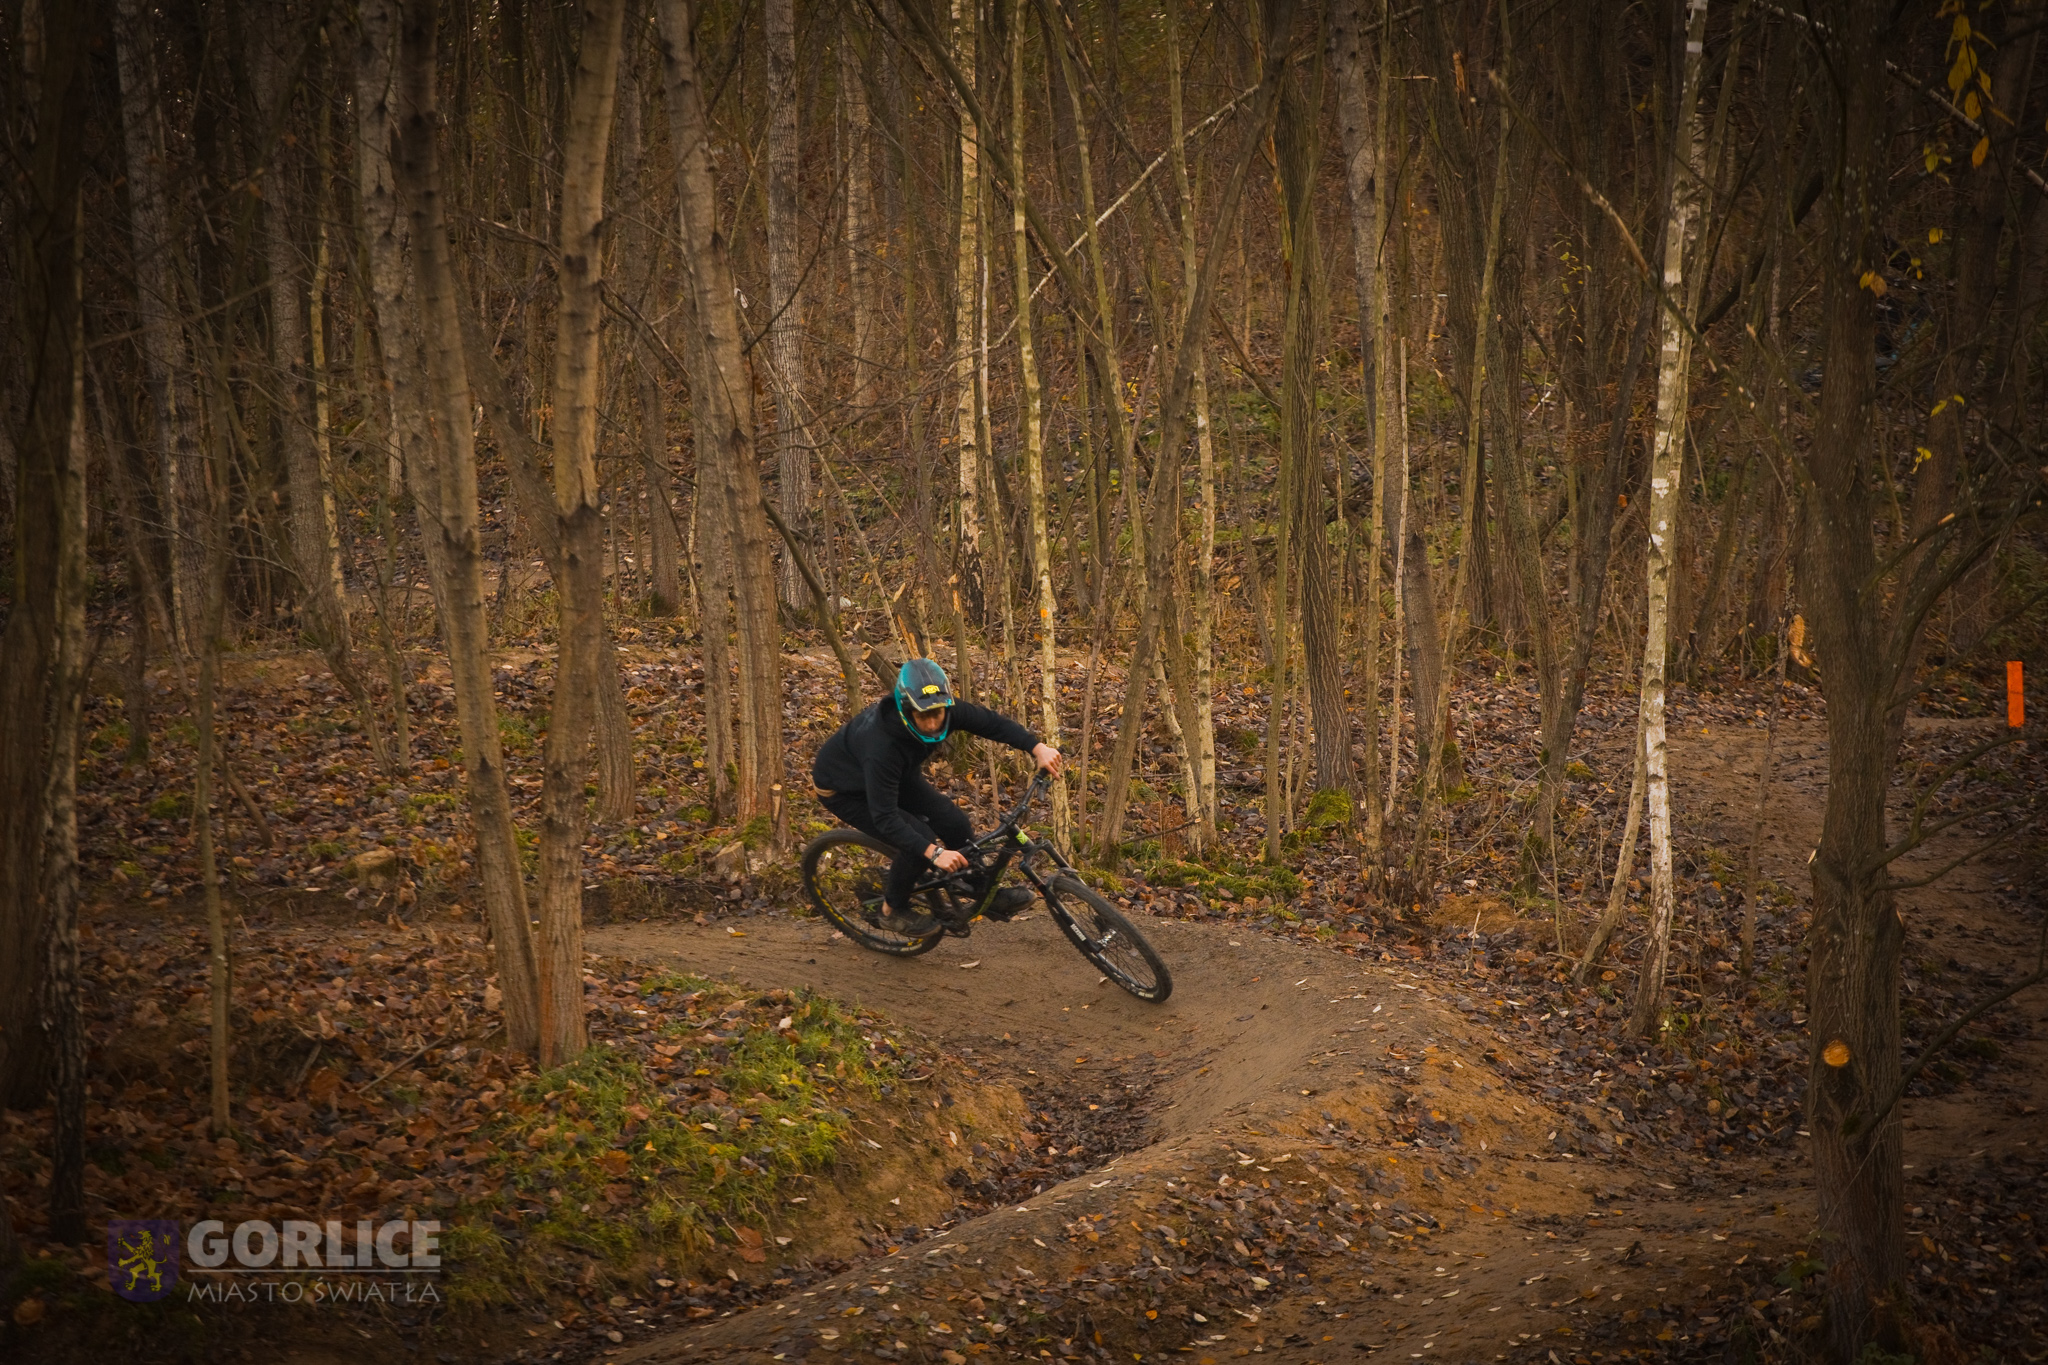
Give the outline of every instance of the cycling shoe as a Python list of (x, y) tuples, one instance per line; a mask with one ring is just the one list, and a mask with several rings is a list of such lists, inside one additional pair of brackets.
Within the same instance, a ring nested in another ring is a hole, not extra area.
[(931, 915), (912, 909), (898, 910), (886, 909), (873, 920), (876, 926), (888, 932), (908, 938), (924, 938), (936, 932), (941, 926)]
[(1037, 898), (1037, 893), (1029, 887), (1012, 886), (999, 889), (985, 914), (990, 919), (1007, 920), (1033, 903)]

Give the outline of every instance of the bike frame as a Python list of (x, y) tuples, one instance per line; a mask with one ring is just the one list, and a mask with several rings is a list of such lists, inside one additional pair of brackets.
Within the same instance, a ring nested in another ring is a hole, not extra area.
[[(984, 916), (1000, 888), (1003, 875), (1014, 862), (1056, 915), (1067, 918), (1033, 864), (1041, 856), (1049, 858), (1058, 870), (1073, 871), (1072, 864), (1050, 843), (1033, 839), (1021, 830), (1024, 815), (1033, 802), (1050, 787), (1050, 777), (1041, 769), (1034, 776), (1023, 796), (996, 827), (957, 850), (969, 858), (970, 868), (958, 873), (937, 875), (917, 882), (910, 891), (913, 898), (926, 891), (953, 888), (969, 871), (985, 874), (986, 880), (983, 890), (962, 923)], [(981, 860), (993, 846), (996, 850), (993, 861), (983, 864)]]

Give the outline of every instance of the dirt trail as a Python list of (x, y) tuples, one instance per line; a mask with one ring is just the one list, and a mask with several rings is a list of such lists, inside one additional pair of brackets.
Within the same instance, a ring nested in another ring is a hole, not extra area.
[[(1255, 1353), (1293, 1359), (1574, 1359), (1591, 1327), (1659, 1353), (1681, 1353), (1715, 1322), (1730, 1285), (1811, 1245), (1812, 1207), (1804, 1161), (1782, 1153), (1699, 1162), (1688, 1153), (1638, 1149), (1593, 1106), (1572, 1106), (1526, 1069), (1490, 986), (1229, 926), (1140, 919), (1176, 977), (1171, 1001), (1149, 1006), (1100, 981), (1039, 912), (906, 962), (862, 952), (819, 922), (772, 915), (740, 923), (629, 925), (592, 932), (591, 949), (766, 985), (804, 985), (878, 1009), (994, 1078), (1069, 1101), (1142, 1107), (1146, 1143), (1072, 1180), (779, 1300), (659, 1336), (627, 1352), (636, 1361), (851, 1359), (1100, 1358), (1106, 1348), (1184, 1352), (1199, 1365)], [(2022, 1043), (2002, 1106), (1969, 1090), (1909, 1107), (1909, 1178), (1958, 1155), (2039, 1158), (2036, 1112), (2047, 1072), (2038, 1039)], [(1715, 728), (1675, 738), (1680, 803), (1700, 840), (1732, 857), (1746, 844), (1761, 732)], [(1903, 900), (1925, 953), (2008, 958), (2019, 950), (2020, 920), (1999, 905), (2011, 871), (1983, 865)], [(1766, 815), (1763, 875), (1800, 893), (1826, 787), (1823, 727), (1797, 721), (1780, 733), (1780, 768)], [(1786, 1302), (1748, 1304), (1757, 1335), (1783, 1342), (1801, 1327)]]
[[(1024, 1088), (1056, 1076), (1067, 1090), (1106, 1067), (1105, 1105), (1134, 1069), (1153, 1076), (1150, 1143), (1078, 1178), (812, 1290), (657, 1340), (630, 1359), (796, 1358), (813, 1349), (907, 1359), (965, 1344), (975, 1319), (1010, 1322), (978, 1337), (1001, 1355), (1082, 1350), (1088, 1328), (1143, 1338), (1140, 1352), (1193, 1346), (1199, 1356), (1274, 1352), (1319, 1360), (1366, 1350), (1493, 1358), (1518, 1335), (1554, 1331), (1595, 1283), (1610, 1307), (1626, 1281), (1656, 1279), (1731, 1222), (1726, 1195), (1712, 1210), (1675, 1203), (1674, 1182), (1624, 1156), (1597, 1162), (1562, 1150), (1585, 1132), (1583, 1117), (1547, 1107), (1506, 1083), (1486, 1057), (1503, 1039), (1468, 1014), (1475, 999), (1419, 972), (1226, 928), (1146, 919), (1142, 925), (1175, 971), (1174, 997), (1149, 1007), (1102, 983), (1043, 918), (978, 928), (973, 938), (906, 963), (861, 952), (815, 921), (753, 920), (737, 935), (724, 926), (635, 926), (591, 934), (591, 949), (764, 983), (803, 984), (880, 1009), (954, 1053), (973, 1057)], [(1178, 1239), (1207, 1217), (1199, 1203), (1249, 1179), (1264, 1193), (1320, 1198), (1321, 1250), (1247, 1308), (1196, 1292), (1181, 1296), (1207, 1323), (1171, 1311), (1144, 1321), (1136, 1304), (1101, 1304), (1099, 1286), (1128, 1281), (1130, 1262), (1158, 1281), (1159, 1220), (1169, 1219)], [(1461, 1139), (1454, 1152), (1397, 1140), (1388, 1117), (1412, 1103)], [(1627, 1209), (1627, 1235), (1606, 1228)], [(1003, 1337), (1036, 1337), (1026, 1350)]]

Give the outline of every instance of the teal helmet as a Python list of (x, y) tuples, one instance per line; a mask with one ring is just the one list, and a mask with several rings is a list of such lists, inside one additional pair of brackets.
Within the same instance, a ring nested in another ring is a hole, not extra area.
[(904, 662), (899, 670), (893, 694), (899, 716), (908, 730), (920, 740), (929, 744), (941, 743), (950, 733), (950, 716), (937, 733), (926, 733), (915, 724), (912, 713), (951, 708), (955, 702), (946, 674), (936, 662), (927, 658), (913, 658)]

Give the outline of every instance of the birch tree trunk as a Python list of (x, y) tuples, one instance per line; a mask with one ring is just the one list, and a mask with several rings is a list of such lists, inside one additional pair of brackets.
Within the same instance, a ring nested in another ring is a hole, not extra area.
[[(953, 356), (955, 395), (955, 441), (958, 457), (957, 509), (958, 530), (956, 570), (966, 613), (977, 623), (986, 621), (987, 606), (983, 559), (980, 452), (978, 448), (975, 324), (979, 277), (980, 136), (964, 107), (959, 114), (959, 198), (956, 239)], [(979, 0), (952, 0), (954, 59), (967, 86), (974, 87), (979, 24)]]
[[(810, 524), (810, 454), (803, 415), (803, 307), (797, 292), (802, 269), (799, 210), (800, 158), (794, 0), (765, 0), (764, 13), (768, 91), (767, 170), (767, 243), (770, 319), (768, 323), (769, 354), (777, 376), (772, 388), (776, 409), (776, 455), (780, 481), (778, 501), (782, 520), (800, 540), (808, 535)], [(809, 597), (792, 555), (783, 556), (779, 581), (782, 603), (795, 610), (808, 606)]]
[(709, 123), (694, 44), (693, 6), (686, 0), (661, 0), (658, 7), (672, 145), (676, 158), (682, 240), (691, 257), (691, 279), (699, 341), (687, 350), (699, 368), (691, 386), (696, 397), (700, 494), (714, 494), (730, 558), (736, 620), (738, 674), (736, 766), (737, 815), (743, 821), (767, 818), (778, 846), (786, 837), (782, 787), (784, 752), (781, 729), (780, 638), (773, 563), (755, 463), (753, 389), (745, 363), (727, 240), (717, 220), (717, 196), (708, 158)]
[(124, 143), (141, 352), (156, 425), (164, 515), (170, 538), (175, 646), (187, 660), (196, 654), (205, 569), (202, 540), (206, 507), (198, 422), (199, 400), (183, 327), (176, 314), (175, 251), (165, 180), (168, 154), (147, 6), (140, 0), (118, 0), (114, 27), (121, 87)]
[(552, 374), (553, 505), (563, 552), (555, 694), (544, 757), (540, 851), (538, 974), (541, 1066), (558, 1066), (580, 1055), (588, 1045), (584, 1006), (582, 935), (583, 840), (590, 820), (584, 794), (600, 673), (608, 684), (613, 667), (604, 637), (602, 492), (596, 469), (605, 164), (616, 91), (624, 0), (586, 0), (563, 147), (557, 335)]
[(1682, 78), (1674, 127), (1674, 149), (1662, 267), (1663, 306), (1660, 310), (1660, 349), (1648, 516), (1646, 622), (1640, 698), (1651, 870), (1650, 926), (1632, 1004), (1630, 1028), (1640, 1036), (1653, 1036), (1661, 1010), (1669, 937), (1675, 902), (1671, 843), (1672, 807), (1665, 715), (1672, 568), (1677, 545), (1692, 333), (1684, 317), (1675, 314), (1682, 307), (1688, 254), (1697, 221), (1703, 145), (1696, 116), (1708, 0), (1689, 0)]
[[(1199, 355), (1194, 367), (1193, 420), (1198, 462), (1199, 534), (1193, 576), (1193, 675), (1195, 734), (1189, 744), (1196, 778), (1189, 793), (1196, 803), (1194, 818), (1198, 830), (1212, 830), (1221, 815), (1217, 805), (1215, 728), (1213, 712), (1215, 599), (1214, 566), (1217, 507), (1214, 455), (1205, 355)], [(1168, 47), (1168, 83), (1172, 161), (1180, 215), (1184, 297), (1181, 324), (1186, 332), (1186, 309), (1199, 290), (1196, 207), (1186, 167), (1185, 128), (1177, 7), (1166, 7)]]
[[(1061, 744), (1056, 643), (1057, 604), (1052, 579), (1047, 507), (1041, 385), (1035, 349), (1026, 217), (1020, 197), (1012, 205), (1013, 270), (1019, 357), (1019, 379), (1022, 390), (1021, 437), (1028, 480), (1032, 565), (1036, 592), (1040, 673), (1040, 730), (1043, 741), (1057, 749)], [(1011, 94), (1011, 183), (1025, 184), (1024, 11), (1020, 8), (1012, 16), (1009, 58)], [(1052, 787), (1052, 817), (1055, 843), (1070, 848), (1072, 821), (1067, 780), (1060, 776)]]
[[(394, 756), (381, 719), (354, 662), (336, 547), (338, 536), (330, 485), (320, 445), (325, 436), (324, 393), (306, 363), (306, 316), (301, 310), (296, 255), (284, 209), (289, 195), (280, 192), (281, 165), (273, 161), (270, 192), (261, 210), (268, 290), (272, 363), (283, 393), (282, 437), (291, 503), (287, 524), (306, 628), (354, 707), (376, 765), (387, 774), (395, 773)], [(276, 44), (285, 35), (256, 26), (249, 31), (250, 63), (257, 100), (272, 123), (281, 125), (290, 90), (283, 87), (283, 61)], [(319, 323), (319, 287), (324, 282), (316, 279), (313, 320)], [(325, 252), (324, 224), (320, 252)]]
[[(413, 491), (421, 544), (449, 657), (480, 873), (510, 1047), (529, 1056), (538, 1050), (538, 1003), (530, 925), (507, 786), (488, 656), (470, 390), (450, 263), (435, 141), (433, 42), (437, 18), (428, 6), (410, 16), (405, 77), (410, 103), (399, 97), (400, 66), (392, 60), (398, 17), (390, 0), (366, 0), (359, 10), (362, 42), (357, 61), (360, 187), (372, 296), (390, 393), (391, 429)], [(389, 148), (401, 131), (412, 201), (402, 214)]]

